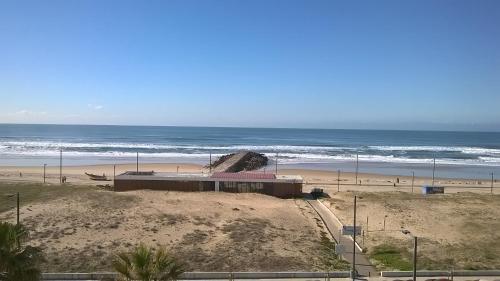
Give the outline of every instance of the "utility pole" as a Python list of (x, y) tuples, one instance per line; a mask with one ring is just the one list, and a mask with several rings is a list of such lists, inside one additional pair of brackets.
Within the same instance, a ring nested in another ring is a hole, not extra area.
[(413, 170), (412, 175), (412, 194), (414, 191), (414, 182), (415, 174)]
[(353, 254), (352, 261), (352, 280), (354, 281), (356, 277), (356, 262), (355, 258), (356, 254), (356, 204), (357, 206), (356, 202), (357, 198), (358, 197), (354, 196), (354, 209), (353, 228), (353, 249), (352, 256)]
[(358, 176), (359, 160), (359, 155), (357, 152), (356, 157), (356, 169), (355, 176), (356, 186), (358, 183)]
[(211, 150), (209, 153), (209, 171), (211, 174), (212, 168), (212, 159)]
[(19, 225), (20, 221), (20, 195), (18, 191), (17, 193), (17, 225)]
[(60, 148), (60, 184), (62, 184), (62, 148)]
[(494, 180), (494, 174), (495, 173), (491, 172), (491, 186), (490, 190), (491, 194), (493, 194), (493, 190)]
[(417, 238), (418, 237), (414, 236), (414, 246), (413, 263), (413, 281), (416, 281), (417, 277), (416, 275), (417, 263)]
[(414, 243), (413, 260), (413, 281), (415, 281), (417, 280), (417, 276), (416, 272), (417, 268), (417, 237), (413, 235), (410, 231), (406, 230), (402, 230), (402, 233), (406, 235), (408, 235), (413, 238)]
[(139, 154), (140, 153), (136, 152), (136, 171), (138, 174), (139, 170)]
[(433, 162), (433, 166), (432, 181), (432, 186), (434, 186), (435, 178), (435, 174), (436, 160), (434, 156)]
[(338, 193), (340, 190), (340, 170), (338, 170), (338, 176), (337, 181)]
[(43, 173), (43, 183), (46, 183), (46, 168), (47, 164), (44, 164)]
[(117, 164), (113, 165), (113, 183), (114, 183), (116, 175), (116, 165)]
[(369, 218), (367, 215), (366, 222), (366, 232), (368, 232)]
[(279, 173), (278, 172), (278, 152), (276, 152), (276, 156), (275, 167), (275, 174)]

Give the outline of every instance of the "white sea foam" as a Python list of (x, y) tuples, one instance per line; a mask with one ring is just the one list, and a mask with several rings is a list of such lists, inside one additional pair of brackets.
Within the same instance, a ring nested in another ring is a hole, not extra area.
[[(500, 149), (494, 149), (474, 147), (417, 146), (372, 146), (361, 148), (342, 146), (331, 146), (257, 145), (229, 145), (225, 146), (181, 145), (113, 142), (109, 143), (88, 143), (45, 141), (2, 141), (0, 145), (0, 155), (12, 157), (58, 157), (60, 147), (69, 149), (64, 152), (64, 157), (104, 159), (123, 158), (134, 158), (136, 154), (133, 149), (143, 149), (140, 157), (149, 158), (167, 158), (208, 159), (210, 151), (214, 151), (211, 156), (218, 157), (229, 151), (244, 150), (262, 151), (272, 160), (275, 156), (275, 152), (279, 152), (279, 162), (284, 163), (329, 163), (337, 161), (353, 161), (357, 158), (355, 152), (359, 150), (359, 160), (363, 162), (371, 162), (419, 164), (427, 164), (432, 163), (433, 159), (425, 158), (425, 159), (394, 156), (402, 153), (390, 153), (400, 151), (430, 151), (443, 152), (448, 151), (461, 153), (469, 155), (478, 155), (475, 159), (447, 159), (440, 158), (436, 160), (438, 164), (461, 165), (477, 165), (500, 166)], [(380, 152), (368, 155), (363, 153), (366, 148)], [(89, 150), (104, 150), (102, 151), (87, 151)]]
[(88, 143), (66, 142), (42, 141), (8, 141), (0, 143), (0, 148), (16, 147), (51, 148), (55, 149), (64, 148), (110, 148), (133, 149), (193, 149), (216, 150), (264, 150), (281, 151), (285, 150), (302, 151), (308, 151), (341, 150), (356, 149), (352, 147), (317, 146), (271, 145), (241, 145), (219, 146), (182, 145), (148, 144), (150, 143), (122, 143), (118, 142), (104, 143)]
[[(121, 142), (91, 143), (69, 142), (43, 141), (5, 141), (0, 143), (0, 150), (15, 149), (45, 148), (49, 149), (70, 148), (97, 148), (136, 149), (169, 149), (173, 150), (177, 149), (208, 150), (244, 150), (267, 151), (295, 151), (299, 152), (318, 151), (364, 151), (363, 147), (337, 146), (318, 146), (296, 145), (234, 145), (222, 146), (184, 145), (153, 144), (147, 143), (125, 143)], [(443, 152), (458, 152), (466, 154), (489, 155), (500, 155), (500, 149), (475, 147), (447, 146), (368, 146), (369, 149), (383, 151), (420, 151)]]
[[(347, 161), (354, 162), (356, 159), (356, 155), (334, 155), (334, 156), (315, 154), (293, 154), (285, 153), (280, 155), (279, 161), (283, 163), (320, 163), (340, 161)], [(359, 162), (386, 163), (415, 164), (429, 164), (433, 163), (434, 159), (426, 158), (421, 159), (400, 157), (396, 157), (392, 155), (359, 155)], [(451, 165), (478, 166), (482, 165), (491, 166), (500, 166), (500, 158), (492, 157), (479, 157), (479, 159), (456, 159), (446, 158), (436, 159), (436, 164)], [(274, 160), (275, 155), (273, 154), (268, 154), (267, 156)]]
[(479, 154), (492, 155), (500, 155), (500, 149), (494, 149), (477, 147), (445, 146), (370, 146), (368, 147), (375, 150), (386, 151), (420, 151), (443, 152), (458, 152), (466, 154), (476, 154), (481, 155)]

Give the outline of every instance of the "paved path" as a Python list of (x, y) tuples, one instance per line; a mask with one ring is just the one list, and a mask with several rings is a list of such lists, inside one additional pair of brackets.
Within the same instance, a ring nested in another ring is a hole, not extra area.
[[(330, 233), (338, 243), (344, 247), (344, 253), (340, 256), (347, 261), (352, 264), (352, 258), (353, 240), (348, 236), (339, 234), (342, 226), (338, 220), (337, 220), (329, 209), (317, 200), (307, 200), (310, 204), (316, 211), (322, 219)], [(364, 254), (356, 247), (356, 269), (360, 275), (365, 276), (377, 276), (378, 272), (376, 270), (371, 264)]]

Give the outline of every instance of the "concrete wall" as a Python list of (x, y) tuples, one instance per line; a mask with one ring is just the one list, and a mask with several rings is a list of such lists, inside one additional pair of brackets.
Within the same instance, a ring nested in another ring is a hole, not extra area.
[(302, 195), (302, 183), (265, 183), (263, 193), (265, 194), (274, 196), (282, 198), (289, 198), (298, 197)]
[[(349, 278), (351, 274), (347, 271), (337, 271), (335, 272), (232, 272), (187, 272), (182, 274), (180, 279), (195, 280), (206, 280), (217, 279), (221, 280), (236, 279), (274, 279), (297, 278)], [(117, 273), (42, 273), (42, 280), (113, 280), (119, 277)], [(483, 276), (500, 276), (500, 270), (478, 270), (476, 271), (454, 271), (452, 276), (463, 277), (472, 276), (476, 277)], [(418, 271), (416, 276), (425, 277), (446, 277), (451, 276), (451, 272), (447, 271)], [(412, 277), (412, 271), (381, 271), (381, 277)]]
[[(350, 276), (349, 271), (339, 271), (335, 272), (232, 272), (187, 272), (182, 274), (180, 279), (195, 280), (204, 280), (217, 279), (221, 280), (234, 279), (280, 279), (289, 278), (324, 278), (328, 277), (333, 278), (346, 278)], [(112, 280), (120, 277), (115, 273), (42, 273), (42, 280)]]
[(119, 179), (115, 179), (114, 188), (115, 191), (126, 191), (144, 189), (158, 190), (179, 191), (191, 192), (210, 191), (215, 191), (215, 183), (210, 181), (196, 181), (192, 180), (188, 181), (178, 181), (156, 180), (137, 180)]
[[(464, 276), (500, 276), (500, 270), (458, 270), (453, 272), (449, 271), (417, 271), (417, 277), (436, 277), (459, 276), (457, 277)], [(412, 277), (414, 272), (410, 271), (382, 271), (381, 274), (382, 277)]]
[[(216, 183), (213, 181), (185, 180), (187, 181), (173, 180), (154, 180), (146, 179), (142, 180), (138, 179), (119, 179), (115, 179), (114, 188), (115, 191), (125, 191), (145, 189), (157, 190), (180, 191), (189, 192), (212, 191), (216, 191)], [(265, 194), (282, 198), (288, 198), (297, 197), (302, 195), (302, 183), (265, 182), (263, 185), (264, 187), (261, 192)]]

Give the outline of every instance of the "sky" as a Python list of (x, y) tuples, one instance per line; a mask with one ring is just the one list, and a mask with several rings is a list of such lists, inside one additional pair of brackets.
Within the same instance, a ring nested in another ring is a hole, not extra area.
[(0, 123), (112, 124), (125, 125), (231, 126), (254, 127), (339, 128), (461, 130), (500, 131), (500, 1), (473, 0), (363, 1), (226, 0), (170, 1), (51, 0), (47, 1), (0, 0)]

